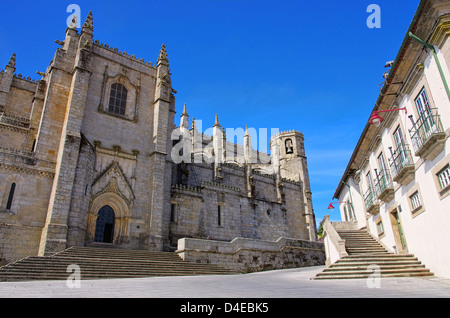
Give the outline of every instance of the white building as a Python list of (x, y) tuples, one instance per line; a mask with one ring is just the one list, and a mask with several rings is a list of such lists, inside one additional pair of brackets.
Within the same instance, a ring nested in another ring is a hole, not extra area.
[(434, 0), (422, 0), (412, 21), (395, 61), (391, 63), (391, 68), (371, 115), (364, 129), (334, 196), (339, 202), (342, 221), (356, 221), (358, 229), (365, 228), (391, 252), (402, 254), (412, 253), (437, 276), (450, 278), (450, 142), (448, 138), (450, 130), (450, 1)]

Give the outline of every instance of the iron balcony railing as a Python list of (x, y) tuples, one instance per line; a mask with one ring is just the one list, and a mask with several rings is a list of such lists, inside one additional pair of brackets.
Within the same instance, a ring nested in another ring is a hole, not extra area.
[(371, 187), (366, 191), (366, 192), (364, 195), (364, 199), (366, 210), (369, 211), (370, 207), (375, 203), (379, 194), (376, 190)]
[(387, 171), (381, 171), (381, 172), (378, 176), (376, 181), (375, 179), (375, 191), (377, 195), (377, 197), (387, 189), (393, 187), (393, 184), (390, 176)]
[(413, 129), (409, 130), (412, 141), (413, 147), (416, 154), (426, 142), (437, 133), (443, 133), (443, 129), (441, 121), (439, 115), (422, 114), (416, 122), (413, 122)]
[(392, 156), (389, 160), (390, 164), (390, 168), (393, 180), (395, 178), (403, 168), (413, 165), (413, 163), (411, 153), (407, 146), (400, 146), (392, 155)]

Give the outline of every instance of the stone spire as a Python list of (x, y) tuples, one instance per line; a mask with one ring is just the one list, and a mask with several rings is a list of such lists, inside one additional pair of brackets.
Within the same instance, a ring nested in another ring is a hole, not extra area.
[(189, 127), (189, 116), (187, 112), (186, 105), (185, 103), (184, 106), (183, 112), (181, 116), (180, 127), (188, 129)]
[(244, 154), (245, 162), (247, 163), (251, 163), (252, 156), (251, 139), (248, 128), (247, 124), (244, 136)]
[(167, 54), (165, 44), (162, 44), (160, 52), (158, 59), (158, 64), (162, 62), (166, 63), (167, 64), (169, 63)]
[(216, 113), (215, 122), (215, 123), (213, 127), (213, 138), (214, 160), (214, 171), (215, 179), (222, 179), (221, 167), (220, 167), (224, 160), (223, 155), (224, 154), (223, 150), (223, 135), (220, 124), (219, 123), (218, 116)]
[(90, 11), (87, 17), (83, 26), (83, 30), (88, 29), (92, 31), (94, 30), (93, 26), (93, 22), (92, 11)]
[(8, 96), (12, 83), (15, 70), (16, 59), (16, 55), (17, 54), (13, 53), (10, 59), (8, 64), (6, 65), (4, 73), (1, 79), (0, 80), (0, 108), (1, 110), (4, 106), (5, 107)]
[(7, 66), (14, 68), (15, 68), (16, 60), (16, 55), (17, 54), (13, 53)]
[(218, 114), (216, 114), (215, 119), (215, 123), (213, 127), (217, 127), (215, 126), (221, 127), (219, 123), (218, 116)]

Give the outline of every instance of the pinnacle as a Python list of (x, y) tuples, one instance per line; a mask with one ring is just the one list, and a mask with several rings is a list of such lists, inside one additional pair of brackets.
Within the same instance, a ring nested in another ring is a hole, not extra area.
[(87, 28), (93, 31), (93, 22), (92, 11), (90, 11), (87, 17), (83, 26), (83, 30), (85, 28)]
[(185, 103), (184, 106), (182, 116), (188, 116), (186, 105)]
[(220, 125), (218, 120), (218, 116), (216, 113), (215, 122), (215, 123), (213, 127), (219, 126), (220, 128)]
[(158, 61), (160, 61), (160, 60), (168, 62), (168, 60), (165, 44), (162, 44), (159, 57), (158, 56)]
[(13, 53), (7, 66), (14, 67), (15, 67), (16, 59), (16, 53)]

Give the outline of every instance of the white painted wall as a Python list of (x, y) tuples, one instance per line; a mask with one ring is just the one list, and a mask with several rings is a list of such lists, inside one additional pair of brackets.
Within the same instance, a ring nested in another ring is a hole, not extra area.
[[(430, 53), (424, 63), (424, 70), (423, 75), (409, 95), (404, 96), (397, 108), (407, 107), (407, 114), (400, 110), (393, 125), (381, 131), (381, 144), (368, 155), (368, 165), (362, 168), (360, 173), (359, 182), (350, 178), (347, 182), (351, 187), (351, 192), (359, 229), (366, 226), (374, 237), (379, 237), (380, 241), (392, 252), (396, 252), (398, 248), (395, 238), (390, 215), (390, 211), (396, 208), (400, 211), (399, 216), (407, 246), (408, 252), (413, 254), (433, 272), (436, 276), (450, 278), (450, 195), (441, 198), (439, 194), (440, 190), (435, 181), (436, 169), (450, 162), (450, 141), (448, 137), (450, 129), (450, 103), (434, 58)], [(415, 179), (409, 185), (402, 185), (394, 182), (395, 198), (390, 202), (380, 202), (380, 212), (376, 215), (370, 215), (366, 212), (364, 202), (364, 194), (368, 188), (366, 180), (366, 174), (369, 168), (375, 178), (374, 169), (379, 169), (377, 158), (380, 152), (383, 152), (389, 171), (389, 148), (394, 146), (392, 135), (394, 130), (398, 124), (401, 124), (404, 136), (404, 141), (409, 145), (415, 166)], [(412, 114), (417, 121), (415, 99), (422, 86), (425, 86), (429, 98), (438, 110), (444, 129), (447, 133), (447, 140), (443, 151), (432, 161), (415, 156), (409, 131), (413, 127), (407, 116)], [(411, 192), (418, 189), (424, 210), (419, 214), (413, 214), (409, 201)], [(443, 54), (439, 51), (438, 56), (450, 84), (450, 73)], [(348, 201), (350, 197), (349, 187), (344, 186), (340, 194), (339, 201)], [(383, 224), (384, 232), (382, 236), (378, 235), (376, 221), (381, 218)], [(341, 220), (346, 221), (344, 214), (343, 204), (340, 205)], [(333, 253), (332, 249), (328, 252)]]

